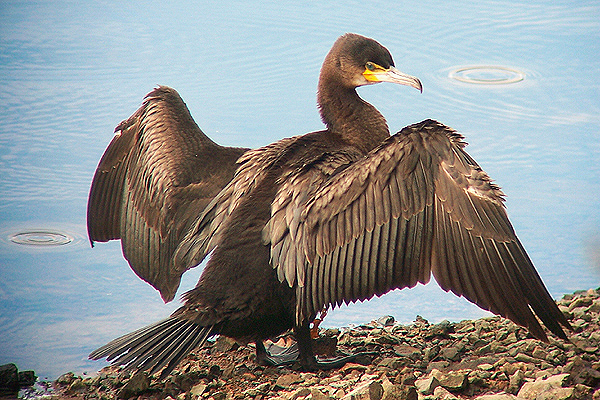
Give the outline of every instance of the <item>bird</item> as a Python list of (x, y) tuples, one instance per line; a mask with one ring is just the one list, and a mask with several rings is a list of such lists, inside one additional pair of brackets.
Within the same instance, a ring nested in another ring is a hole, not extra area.
[(115, 127), (115, 135), (104, 153), (94, 174), (88, 199), (87, 216), (88, 237), (91, 243), (120, 239), (124, 256), (136, 274), (159, 291), (163, 300), (168, 302), (174, 299), (182, 275), (186, 270), (176, 270), (171, 262), (172, 256), (192, 220), (233, 177), (237, 159), (248, 149), (220, 146), (207, 137), (193, 120), (186, 105), (175, 90), (166, 86), (158, 86), (145, 96), (142, 106), (132, 115)]
[(420, 80), (397, 69), (389, 51), (374, 39), (348, 32), (337, 39), (323, 61), (318, 83), (317, 104), (326, 129), (284, 139), (242, 154), (233, 178), (190, 223), (172, 258), (173, 265), (180, 270), (197, 264), (210, 255), (197, 285), (182, 296), (183, 304), (167, 318), (116, 339), (91, 353), (90, 359), (104, 358), (129, 369), (167, 376), (188, 353), (214, 335), (223, 335), (242, 342), (255, 342), (257, 363), (267, 365), (279, 361), (267, 352), (262, 341), (292, 329), (297, 345), (297, 362), (304, 371), (337, 367), (346, 359), (329, 362), (315, 358), (309, 324), (321, 310), (382, 295), (392, 290), (413, 287), (434, 277), (440, 287), (527, 328), (533, 337), (545, 341), (550, 340), (537, 318), (555, 335), (566, 340), (565, 329), (572, 329), (547, 290), (508, 219), (501, 190), (466, 151), (464, 137), (455, 130), (432, 119), (412, 124), (391, 135), (384, 115), (358, 95), (356, 87), (386, 82), (409, 86), (423, 92)]

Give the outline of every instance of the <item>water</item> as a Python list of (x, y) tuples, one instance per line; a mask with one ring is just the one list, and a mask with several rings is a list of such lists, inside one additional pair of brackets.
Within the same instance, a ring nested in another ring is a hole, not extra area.
[[(251, 148), (322, 127), (314, 103), (319, 66), (336, 37), (348, 30), (376, 38), (391, 50), (398, 68), (423, 80), (424, 93), (393, 85), (360, 88), (361, 95), (381, 109), (393, 131), (431, 116), (457, 129), (467, 137), (469, 151), (508, 195), (507, 208), (516, 230), (553, 296), (600, 285), (600, 58), (600, 4), (592, 2), (547, 1), (531, 2), (373, 2), (319, 2), (306, 5), (274, 1), (258, 5), (245, 2), (164, 3), (8, 2), (0, 3), (0, 285), (0, 363), (16, 362), (21, 369), (34, 369), (41, 377), (54, 378), (67, 370), (92, 373), (105, 364), (87, 361), (88, 352), (116, 336), (168, 315), (178, 304), (163, 305), (157, 293), (130, 271), (116, 242), (89, 247), (86, 236), (85, 215), (87, 193), (96, 166), (117, 125), (138, 107), (144, 95), (156, 84), (170, 85), (180, 92), (200, 126), (218, 143)], [(485, 312), (429, 284), (330, 313), (324, 324), (331, 326), (359, 324), (388, 313), (407, 324), (418, 314), (432, 321), (480, 317)], [(189, 271), (181, 287), (192, 288), (201, 271)]]

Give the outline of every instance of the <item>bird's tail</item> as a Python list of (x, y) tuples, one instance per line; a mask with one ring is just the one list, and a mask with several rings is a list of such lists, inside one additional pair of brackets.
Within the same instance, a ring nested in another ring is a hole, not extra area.
[(146, 371), (151, 375), (157, 372), (162, 368), (166, 366), (161, 373), (160, 379), (166, 377), (178, 364), (181, 360), (195, 348), (203, 344), (208, 337), (218, 333), (213, 331), (214, 326), (202, 326), (190, 321), (173, 317), (168, 318), (115, 339), (94, 351), (89, 355), (90, 359), (98, 360), (104, 357), (114, 365), (125, 365), (127, 370)]

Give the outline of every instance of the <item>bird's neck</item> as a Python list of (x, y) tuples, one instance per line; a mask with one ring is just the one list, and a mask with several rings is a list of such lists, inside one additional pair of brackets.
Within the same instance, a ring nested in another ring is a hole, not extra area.
[(338, 135), (346, 142), (352, 145), (365, 154), (375, 148), (390, 135), (386, 121), (382, 114), (373, 106), (361, 98), (354, 88), (337, 85), (332, 82), (323, 82), (319, 84), (318, 102), (322, 119), (331, 134)]

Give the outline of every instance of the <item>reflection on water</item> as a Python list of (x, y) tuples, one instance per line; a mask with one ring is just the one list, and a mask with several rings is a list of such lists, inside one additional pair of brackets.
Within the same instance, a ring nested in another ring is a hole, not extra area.
[[(425, 87), (422, 95), (390, 86), (364, 87), (359, 92), (385, 115), (392, 130), (426, 118), (435, 118), (461, 131), (471, 145), (467, 149), (508, 194), (507, 208), (516, 230), (553, 296), (600, 285), (600, 268), (596, 248), (600, 234), (600, 106), (597, 101), (600, 76), (600, 6), (567, 2), (510, 3), (473, 1), (457, 5), (450, 2), (405, 2), (397, 6), (385, 1), (356, 13), (357, 4), (322, 2), (307, 7), (272, 0), (258, 8), (247, 2), (214, 2), (200, 6), (178, 3), (150, 6), (133, 2), (98, 5), (72, 2), (4, 3), (0, 6), (0, 215), (0, 364), (16, 361), (21, 369), (34, 369), (43, 377), (53, 378), (68, 370), (95, 372), (103, 363), (86, 361), (88, 352), (116, 336), (168, 315), (178, 304), (163, 305), (157, 293), (128, 270), (117, 242), (88, 247), (85, 225), (86, 199), (93, 172), (117, 124), (137, 109), (144, 95), (157, 83), (177, 88), (202, 129), (220, 144), (253, 147), (322, 127), (315, 105), (315, 91), (320, 63), (336, 37), (349, 30), (376, 38), (390, 49), (400, 70), (420, 77)], [(363, 323), (386, 313), (407, 324), (418, 314), (432, 321), (478, 317), (484, 312), (431, 283), (331, 312), (324, 323), (329, 326)], [(194, 287), (202, 267), (185, 274), (181, 291)], [(73, 240), (58, 246), (15, 244), (14, 240), (42, 244)]]

